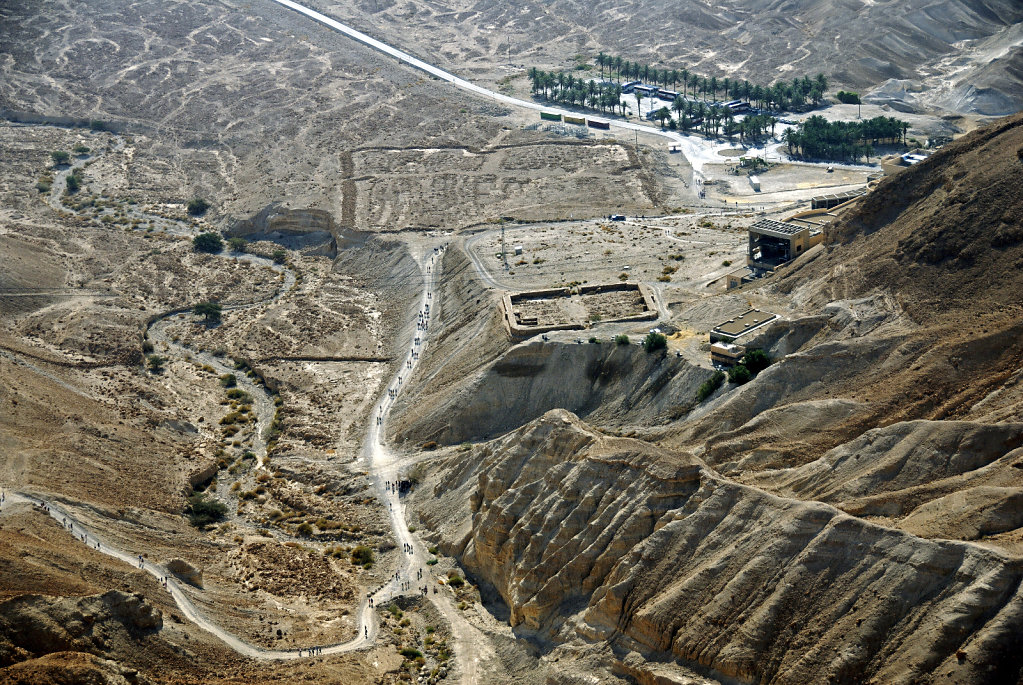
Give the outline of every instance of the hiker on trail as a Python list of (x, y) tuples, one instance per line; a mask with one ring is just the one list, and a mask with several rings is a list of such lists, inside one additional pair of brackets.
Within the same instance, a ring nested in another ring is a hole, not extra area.
[(367, 639), (368, 637), (368, 626), (364, 626), (364, 634)]

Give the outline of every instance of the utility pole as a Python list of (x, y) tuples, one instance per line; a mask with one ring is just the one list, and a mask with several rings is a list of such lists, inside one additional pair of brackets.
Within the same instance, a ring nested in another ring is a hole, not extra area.
[(504, 263), (505, 271), (509, 270), (505, 245), (505, 226), (502, 221), (501, 230), (501, 253)]

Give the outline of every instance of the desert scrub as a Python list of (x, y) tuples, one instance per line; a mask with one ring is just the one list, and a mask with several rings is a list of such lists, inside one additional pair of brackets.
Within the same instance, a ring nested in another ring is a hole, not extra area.
[(725, 375), (721, 370), (713, 372), (715, 373), (698, 388), (696, 398), (698, 402), (702, 402), (716, 391), (724, 383)]
[(372, 549), (364, 545), (359, 545), (353, 549), (350, 556), (353, 564), (365, 566), (374, 563), (374, 557)]
[(667, 347), (667, 339), (663, 334), (655, 332), (651, 332), (643, 339), (643, 347), (646, 352), (651, 353), (660, 350), (665, 350)]
[(197, 528), (202, 528), (214, 522), (221, 520), (227, 512), (227, 507), (222, 503), (208, 497), (202, 493), (194, 492), (187, 500), (186, 512), (188, 516), (190, 523)]

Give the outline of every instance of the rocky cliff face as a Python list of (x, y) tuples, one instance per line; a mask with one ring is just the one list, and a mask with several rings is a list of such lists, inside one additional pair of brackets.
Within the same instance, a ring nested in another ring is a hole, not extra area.
[(137, 650), (145, 636), (159, 631), (163, 626), (162, 613), (139, 594), (129, 594), (118, 591), (110, 591), (101, 595), (77, 598), (58, 598), (39, 595), (24, 595), (2, 602), (0, 608), (0, 667), (55, 652), (83, 652), (100, 656), (134, 645)]
[(307, 249), (316, 254), (322, 254), (332, 258), (337, 255), (338, 245), (338, 231), (332, 215), (324, 210), (310, 209), (301, 209), (291, 210), (272, 203), (250, 218), (234, 220), (224, 233), (230, 237), (242, 237), (250, 241), (267, 240), (279, 243), (293, 249)]
[(447, 443), (488, 438), (512, 429), (555, 408), (565, 408), (603, 426), (618, 428), (629, 424), (658, 425), (677, 417), (690, 405), (698, 387), (712, 372), (691, 365), (683, 359), (658, 353), (648, 355), (638, 345), (617, 345), (611, 342), (575, 344), (534, 341), (515, 346), (462, 381), (455, 392), (451, 392), (409, 424), (406, 432)]
[(998, 553), (969, 543), (927, 540), (851, 517), (827, 504), (784, 498), (719, 477), (693, 457), (669, 452), (636, 440), (603, 436), (566, 411), (552, 411), (517, 431), (476, 449), (438, 474), (435, 490), (417, 495), (424, 522), (432, 527), (446, 552), (457, 555), (469, 572), (504, 599), (517, 632), (558, 643), (607, 644), (618, 656), (637, 651), (649, 661), (669, 662), (712, 669), (717, 677), (764, 683), (849, 682), (991, 682), (1017, 676), (1022, 665), (1023, 597), (1020, 593), (1023, 565)]

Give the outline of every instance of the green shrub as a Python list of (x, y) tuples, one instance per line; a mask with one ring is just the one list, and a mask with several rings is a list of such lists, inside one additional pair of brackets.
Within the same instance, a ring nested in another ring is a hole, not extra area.
[(713, 375), (698, 388), (696, 398), (698, 402), (702, 402), (715, 392), (724, 382), (726, 375), (721, 371), (715, 371)]
[(287, 251), (283, 249), (275, 249), (272, 254), (272, 258), (274, 262), (280, 264), (284, 264), (287, 260)]
[(165, 364), (167, 360), (165, 358), (158, 355), (152, 354), (147, 357), (147, 365), (150, 371), (155, 374), (159, 374), (163, 372)]
[(420, 651), (413, 648), (405, 647), (400, 650), (400, 654), (404, 657), (408, 659), (412, 659), (421, 658), (422, 654)]
[(73, 174), (71, 174), (65, 177), (66, 187), (68, 193), (73, 193), (79, 190), (81, 185), (79, 177)]
[(63, 165), (68, 163), (70, 159), (70, 155), (68, 152), (61, 150), (57, 151), (51, 151), (51, 157), (55, 165)]
[(464, 585), (464, 581), (461, 576), (456, 574), (449, 576), (448, 584), (452, 587), (458, 588)]
[(624, 334), (620, 334), (614, 337), (614, 341), (616, 345), (630, 345), (630, 340), (628, 336)]
[(251, 403), (251, 396), (246, 392), (238, 388), (231, 388), (225, 395), (230, 399), (237, 400), (244, 403)]
[(203, 215), (211, 205), (204, 199), (196, 197), (189, 201), (186, 207), (189, 214), (195, 216)]
[(188, 515), (190, 523), (195, 527), (202, 528), (214, 522), (221, 520), (227, 512), (227, 507), (222, 503), (210, 498), (203, 494), (195, 492), (188, 498), (186, 512)]
[(193, 307), (193, 314), (204, 317), (204, 324), (209, 325), (220, 323), (221, 320), (222, 306), (216, 302), (209, 301), (199, 303)]
[(667, 339), (663, 334), (655, 332), (650, 332), (644, 339), (642, 344), (645, 351), (649, 353), (659, 350), (665, 350), (667, 347)]
[(352, 550), (351, 555), (351, 560), (353, 564), (362, 565), (374, 563), (374, 557), (372, 549), (370, 547), (363, 545), (359, 545)]
[(599, 344), (600, 340), (596, 337), (595, 336), (589, 338), (589, 343), (594, 344)]
[(299, 535), (306, 537), (311, 537), (314, 532), (312, 525), (311, 526), (308, 522), (304, 522), (298, 526), (296, 530)]
[(217, 253), (223, 250), (223, 242), (221, 237), (218, 233), (212, 232), (206, 232), (193, 237), (193, 246), (195, 251), (210, 253)]
[(729, 382), (741, 385), (747, 382), (751, 379), (752, 375), (747, 367), (742, 364), (737, 364), (730, 368), (728, 372)]
[(236, 375), (228, 373), (220, 376), (219, 380), (221, 385), (226, 388), (234, 388), (237, 384), (237, 380)]
[(230, 237), (227, 242), (231, 251), (236, 252), (245, 252), (248, 242), (246, 239), (239, 237)]
[(772, 362), (771, 358), (763, 350), (758, 348), (754, 348), (746, 352), (742, 360), (742, 364), (748, 369), (751, 374), (755, 374), (767, 368)]
[(41, 193), (48, 193), (51, 189), (51, 184), (46, 182), (38, 182), (36, 185), (37, 190)]
[(89, 147), (79, 143), (79, 144), (75, 145), (73, 149), (73, 153), (80, 155), (88, 154), (90, 151)]

